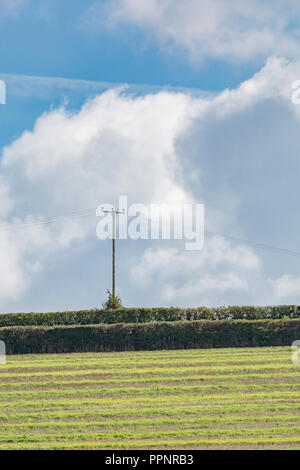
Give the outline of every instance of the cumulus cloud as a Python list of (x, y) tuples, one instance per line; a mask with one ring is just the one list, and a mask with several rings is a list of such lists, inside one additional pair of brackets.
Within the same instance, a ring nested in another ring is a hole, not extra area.
[(162, 300), (167, 303), (184, 304), (189, 306), (196, 305), (200, 301), (206, 305), (215, 305), (221, 302), (225, 293), (248, 292), (251, 281), (260, 278), (262, 266), (260, 260), (249, 247), (241, 246), (235, 246), (221, 237), (215, 237), (206, 240), (204, 250), (190, 254), (179, 248), (155, 249), (151, 248), (146, 251), (136, 265), (131, 268), (131, 275), (134, 282), (140, 285), (156, 283), (160, 286)]
[[(212, 97), (195, 97), (190, 93), (160, 92), (137, 96), (124, 90), (110, 90), (87, 102), (81, 109), (72, 112), (65, 108), (51, 110), (39, 117), (32, 131), (27, 131), (3, 150), (0, 168), (0, 241), (3, 255), (0, 279), (0, 305), (19, 296), (21, 305), (23, 296), (44, 279), (50, 262), (55, 284), (59, 287), (68, 281), (72, 288), (74, 308), (79, 291), (85, 290), (88, 299), (91, 286), (64, 265), (64, 255), (69, 252), (69, 260), (80, 260), (81, 249), (91, 246), (87, 263), (96, 258), (102, 262), (107, 254), (99, 243), (94, 249), (96, 219), (67, 219), (55, 224), (34, 226), (45, 217), (98, 206), (104, 203), (116, 204), (120, 195), (127, 195), (129, 203), (159, 203), (204, 202), (206, 206), (206, 229), (290, 248), (298, 241), (294, 215), (297, 197), (292, 188), (298, 188), (299, 160), (299, 130), (300, 108), (291, 103), (291, 84), (300, 70), (299, 64), (272, 58), (258, 74), (234, 90), (227, 90)], [(283, 274), (269, 272), (262, 259), (251, 249), (227, 242), (221, 236), (206, 241), (203, 252), (194, 255), (163, 241), (155, 251), (150, 241), (147, 246), (136, 243), (127, 248), (126, 266), (131, 265), (131, 283), (126, 268), (122, 279), (130, 303), (157, 304), (179, 302), (183, 305), (193, 298), (193, 303), (273, 302), (276, 297), (269, 279), (278, 280)], [(28, 228), (16, 233), (15, 224), (27, 224)], [(137, 299), (136, 281), (144, 280), (139, 289), (141, 300)], [(38, 309), (49, 309), (41, 297)], [(153, 302), (153, 292), (157, 292), (157, 300)], [(63, 305), (68, 305), (66, 291)], [(283, 272), (289, 272), (286, 264)], [(97, 278), (92, 281), (98, 286)], [(295, 230), (290, 230), (292, 222)]]
[(277, 279), (269, 281), (273, 292), (274, 298), (279, 302), (288, 302), (292, 298), (299, 302), (300, 302), (300, 278), (296, 278), (288, 274), (285, 274)]
[[(142, 202), (148, 202), (156, 199), (164, 203), (168, 199), (180, 202), (185, 197), (185, 193), (174, 178), (178, 168), (174, 146), (174, 139), (183, 132), (196, 112), (197, 104), (187, 95), (182, 94), (162, 93), (140, 97), (127, 96), (116, 91), (108, 91), (88, 103), (77, 113), (70, 113), (63, 108), (45, 114), (39, 118), (32, 132), (26, 132), (10, 146), (4, 149), (2, 161), (3, 180), (15, 181), (13, 197), (21, 213), (26, 206), (23, 196), (24, 188), (32, 204), (30, 208), (36, 211), (45, 206), (50, 211), (61, 205), (66, 209), (94, 204), (97, 197), (114, 194), (130, 194), (137, 200), (142, 198)], [(37, 193), (41, 194), (43, 205), (34, 198)], [(53, 181), (54, 187), (47, 183)], [(18, 193), (18, 187), (23, 189)]]
[(170, 49), (175, 45), (183, 48), (188, 51), (192, 60), (201, 60), (207, 57), (240, 62), (265, 58), (271, 55), (277, 54), (289, 57), (299, 56), (299, 29), (300, 5), (298, 0), (240, 0), (174, 0), (113, 0), (106, 3), (96, 0), (87, 12), (84, 21), (86, 27), (95, 29), (118, 26), (124, 24), (133, 25), (155, 36), (163, 49)]
[[(2, 199), (2, 221), (10, 219), (9, 226), (13, 231), (14, 225), (26, 224), (33, 227), (45, 217), (97, 206), (106, 202), (115, 203), (119, 195), (125, 194), (134, 202), (184, 202), (189, 196), (175, 180), (178, 167), (174, 145), (175, 138), (183, 132), (196, 111), (197, 105), (187, 94), (160, 93), (143, 97), (126, 96), (119, 91), (111, 90), (90, 101), (78, 113), (71, 113), (63, 108), (46, 113), (38, 119), (33, 130), (25, 133), (11, 145), (2, 150), (0, 192), (6, 197)], [(35, 236), (26, 229), (27, 236), (19, 235), (22, 239), (17, 245), (14, 238), (4, 238), (11, 252), (15, 248), (15, 255), (12, 260), (10, 256), (2, 260), (3, 290), (8, 282), (11, 287), (6, 294), (15, 297), (19, 289), (20, 271), (29, 282), (33, 272), (32, 267), (57, 251), (65, 249), (73, 243), (96, 233), (90, 230), (96, 223), (74, 219), (60, 222), (52, 226), (36, 228)]]

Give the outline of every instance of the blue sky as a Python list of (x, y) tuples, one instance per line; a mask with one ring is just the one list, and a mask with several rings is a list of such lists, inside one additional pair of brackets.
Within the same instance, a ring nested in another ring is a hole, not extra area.
[[(99, 29), (90, 31), (83, 23), (89, 7), (96, 2), (91, 1), (75, 0), (62, 2), (58, 0), (33, 0), (24, 2), (24, 6), (16, 13), (2, 19), (1, 24), (2, 37), (6, 39), (0, 45), (2, 71), (11, 74), (69, 78), (108, 82), (182, 86), (215, 91), (238, 85), (241, 81), (251, 76), (265, 62), (261, 58), (250, 63), (236, 63), (234, 67), (224, 61), (207, 58), (205, 65), (200, 67), (186, 60), (186, 51), (179, 48), (166, 55), (140, 28), (125, 24), (116, 30)], [(102, 0), (96, 3), (100, 6), (111, 3)]]
[[(106, 288), (110, 286), (110, 244), (95, 238), (96, 217), (77, 219), (39, 227), (35, 224), (43, 218), (95, 207), (104, 202), (116, 203), (120, 194), (126, 194), (131, 202), (155, 203), (187, 200), (206, 204), (206, 229), (218, 235), (207, 237), (203, 251), (193, 256), (185, 252), (181, 242), (120, 241), (118, 263), (119, 291), (126, 306), (192, 305), (300, 303), (300, 271), (297, 257), (261, 249), (221, 236), (226, 235), (299, 251), (299, 131), (300, 107), (292, 103), (292, 82), (300, 79), (299, 37), (300, 5), (294, 0), (257, 1), (193, 0), (112, 0), (108, 1), (0, 0), (1, 58), (0, 77), (7, 85), (7, 105), (0, 105), (0, 201), (2, 267), (0, 294), (0, 311), (41, 311), (96, 307), (104, 301)], [(16, 230), (15, 224), (29, 224), (28, 228)]]

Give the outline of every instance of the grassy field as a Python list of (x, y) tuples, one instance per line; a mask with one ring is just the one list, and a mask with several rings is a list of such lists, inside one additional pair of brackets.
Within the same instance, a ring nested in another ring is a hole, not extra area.
[(218, 449), (277, 449), (300, 448), (300, 367), (291, 363), (291, 348), (256, 348), (252, 349), (196, 350), (118, 353), (9, 356), (6, 365), (0, 365), (0, 449)]

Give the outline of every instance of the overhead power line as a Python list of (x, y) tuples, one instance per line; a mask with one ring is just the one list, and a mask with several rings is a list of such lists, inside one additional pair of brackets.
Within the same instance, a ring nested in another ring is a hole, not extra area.
[(205, 231), (205, 234), (209, 236), (219, 236), (229, 240), (233, 242), (240, 243), (258, 248), (274, 252), (285, 254), (292, 256), (300, 257), (300, 252), (295, 251), (283, 248), (281, 248), (261, 243), (247, 240), (222, 234), (220, 234), (208, 231)]
[[(0, 223), (0, 230), (3, 226), (4, 229), (11, 230), (19, 229), (37, 226), (41, 226), (50, 224), (74, 218), (90, 217), (95, 216), (96, 206), (95, 208), (85, 209), (64, 214), (43, 218), (35, 222), (30, 222), (21, 224), (12, 222)], [(8, 227), (9, 223), (11, 225)], [(89, 212), (93, 211), (93, 213)]]
[[(9, 222), (5, 223), (0, 223), (0, 230), (6, 230), (13, 231), (32, 227), (45, 226), (50, 224), (72, 219), (86, 218), (91, 217), (96, 217), (95, 212), (98, 207), (92, 207), (94, 208), (84, 209), (63, 214), (47, 217), (34, 222), (20, 223)], [(205, 235), (212, 237), (213, 236), (219, 236), (232, 242), (239, 243), (250, 246), (260, 249), (272, 252), (296, 257), (300, 257), (300, 252), (293, 250), (288, 249), (274, 246), (258, 242), (248, 240), (224, 234), (222, 234), (210, 231), (205, 231)]]

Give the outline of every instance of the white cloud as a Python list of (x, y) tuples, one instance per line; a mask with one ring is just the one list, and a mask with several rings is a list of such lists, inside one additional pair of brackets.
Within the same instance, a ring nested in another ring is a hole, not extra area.
[(203, 251), (189, 253), (182, 249), (148, 249), (131, 269), (131, 274), (133, 281), (141, 286), (151, 285), (155, 280), (160, 287), (162, 298), (164, 302), (186, 303), (190, 306), (204, 304), (217, 305), (227, 292), (246, 292), (250, 290), (250, 286), (254, 279), (260, 278), (262, 268), (260, 260), (251, 249), (244, 246), (235, 246), (220, 237), (214, 237), (206, 241)]
[(293, 302), (300, 302), (300, 278), (295, 278), (288, 274), (283, 274), (280, 278), (273, 280), (269, 280), (270, 284), (273, 291), (274, 298), (279, 302), (285, 301), (286, 302)]
[[(42, 196), (49, 204), (43, 206), (36, 200), (38, 207), (46, 207), (49, 211), (61, 205), (66, 209), (94, 204), (97, 197), (131, 193), (136, 200), (142, 199), (146, 202), (155, 199), (162, 202), (169, 198), (180, 201), (186, 194), (174, 180), (178, 165), (174, 148), (174, 139), (185, 130), (196, 111), (196, 105), (190, 97), (182, 94), (162, 93), (138, 98), (122, 95), (115, 91), (108, 91), (85, 105), (79, 112), (72, 114), (63, 109), (56, 110), (45, 114), (37, 121), (33, 132), (26, 132), (10, 146), (3, 150), (2, 169), (6, 179), (19, 183), (33, 202), (35, 193), (42, 189)], [(23, 195), (14, 190), (14, 197), (21, 206)], [(53, 187), (47, 182), (54, 183)]]
[(1, 254), (2, 272), (0, 286), (0, 297), (1, 301), (8, 299), (17, 299), (28, 287), (28, 282), (22, 266), (20, 262), (21, 256), (20, 248), (16, 240), (12, 240), (8, 228), (3, 229), (3, 227), (0, 232), (0, 246)]
[[(62, 108), (49, 111), (38, 119), (32, 131), (28, 131), (3, 150), (0, 169), (0, 224), (6, 224), (0, 226), (0, 240), (4, 253), (0, 278), (0, 304), (19, 295), (21, 305), (23, 294), (41, 282), (51, 260), (57, 285), (64, 285), (67, 271), (76, 306), (77, 291), (84, 289), (89, 292), (90, 286), (67, 269), (61, 256), (67, 252), (73, 260), (82, 246), (93, 245), (97, 220), (76, 219), (45, 226), (34, 226), (19, 232), (12, 230), (12, 223), (32, 223), (44, 217), (97, 206), (105, 202), (116, 203), (120, 194), (128, 195), (129, 203), (204, 202), (207, 207), (206, 229), (248, 238), (247, 229), (253, 234), (249, 238), (260, 240), (260, 229), (270, 228), (266, 240), (275, 233), (272, 216), (278, 214), (278, 202), (284, 201), (282, 217), (289, 213), (294, 221), (294, 209), (285, 204), (291, 200), (290, 187), (298, 187), (289, 181), (298, 174), (299, 108), (291, 103), (291, 84), (300, 70), (299, 64), (272, 58), (259, 73), (235, 90), (228, 90), (213, 97), (196, 98), (187, 93), (161, 92), (137, 96), (121, 90), (110, 90), (88, 102), (76, 113)], [(153, 302), (153, 292), (157, 292), (157, 304), (165, 298), (165, 303), (178, 300), (182, 305), (188, 302), (219, 304), (234, 299), (246, 299), (254, 304), (265, 297), (260, 293), (265, 290), (268, 303), (275, 298), (269, 279), (278, 277), (263, 274), (262, 263), (252, 249), (229, 243), (218, 237), (207, 241), (205, 249), (196, 256), (169, 246), (155, 250), (147, 248), (143, 256), (136, 255), (141, 245), (136, 244), (130, 256), (134, 280), (144, 278), (143, 300), (149, 292), (148, 304)], [(135, 302), (135, 284), (130, 284), (127, 270), (122, 281), (128, 291), (134, 289), (131, 303)], [(277, 232), (284, 238), (290, 235), (289, 224), (280, 222)], [(97, 253), (88, 254), (102, 261), (106, 254), (97, 244)], [(282, 176), (287, 171), (287, 189), (278, 190), (278, 181), (283, 188)], [(39, 308), (48, 309), (41, 298)], [(262, 220), (257, 219), (263, 206)]]
[[(175, 180), (178, 164), (173, 141), (185, 130), (196, 111), (197, 105), (192, 98), (185, 94), (160, 93), (143, 97), (126, 96), (111, 90), (90, 101), (77, 113), (70, 113), (63, 108), (46, 113), (38, 119), (32, 132), (26, 132), (9, 147), (4, 148), (1, 163), (1, 178), (0, 192), (6, 197), (2, 199), (2, 221), (12, 220), (11, 227), (15, 224), (39, 222), (43, 216), (55, 215), (97, 206), (106, 202), (115, 203), (120, 194), (128, 195), (129, 202), (180, 202), (188, 200), (189, 196)], [(38, 262), (42, 269), (44, 259), (80, 240), (84, 240), (91, 235), (95, 238), (95, 220), (91, 223), (75, 219), (44, 227), (31, 228), (19, 233), (21, 240), (16, 243), (16, 237), (4, 238), (9, 252), (16, 250), (11, 262), (10, 256), (2, 260), (1, 281), (4, 287), (8, 281), (12, 288), (6, 291), (14, 298), (19, 290), (21, 271), (29, 283), (35, 271), (32, 267)]]
[(129, 24), (151, 33), (156, 37), (162, 48), (167, 49), (176, 45), (182, 47), (188, 51), (192, 60), (200, 60), (207, 57), (221, 59), (228, 61), (247, 61), (259, 58), (265, 58), (274, 54), (284, 55), (290, 57), (299, 56), (299, 46), (300, 30), (299, 25), (300, 5), (298, 0), (187, 0), (113, 0), (106, 3), (96, 0), (85, 16), (84, 23), (86, 27), (95, 29)]

